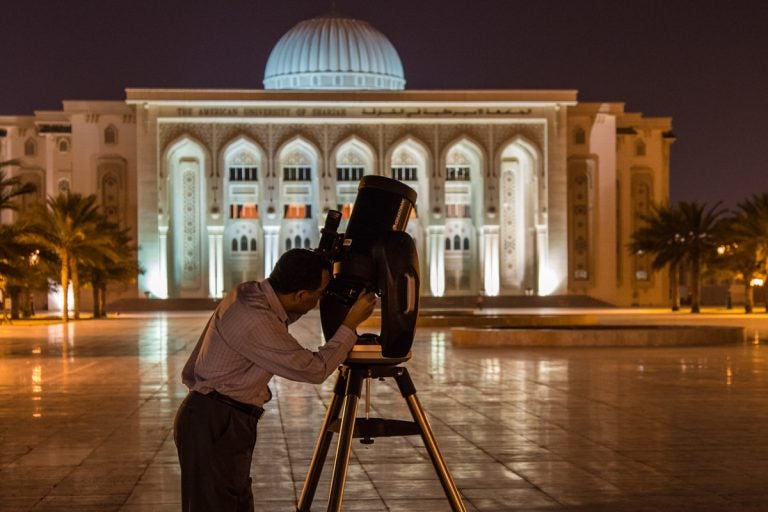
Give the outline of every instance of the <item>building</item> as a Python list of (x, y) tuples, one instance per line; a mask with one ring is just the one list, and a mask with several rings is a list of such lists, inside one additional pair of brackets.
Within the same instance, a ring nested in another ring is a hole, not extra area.
[(587, 295), (620, 305), (665, 303), (669, 294), (666, 276), (652, 273), (647, 255), (629, 253), (626, 249), (639, 214), (668, 199), (671, 120), (626, 112), (622, 103), (579, 103), (575, 90), (407, 90), (399, 54), (386, 37), (366, 22), (334, 15), (305, 20), (286, 33), (272, 50), (265, 72), (264, 89), (244, 90), (127, 89), (126, 102), (65, 101), (61, 112), (36, 112), (34, 116), (0, 117), (2, 159), (20, 159), (12, 173), (41, 185), (37, 201), (63, 190), (98, 194), (107, 215), (135, 229), (141, 266), (146, 268), (133, 295), (166, 298), (219, 298), (241, 280), (264, 278), (282, 252), (292, 247), (315, 247), (326, 211), (337, 208), (348, 218), (361, 175), (378, 174), (400, 179), (418, 191), (418, 205), (407, 229), (416, 241), (422, 268), (422, 294), (434, 296), (469, 295)]

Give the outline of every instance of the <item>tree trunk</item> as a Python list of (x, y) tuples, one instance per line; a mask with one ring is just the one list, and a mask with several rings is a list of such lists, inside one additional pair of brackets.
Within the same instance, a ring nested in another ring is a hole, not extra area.
[(701, 278), (700, 265), (701, 263), (698, 258), (694, 258), (691, 263), (691, 313), (700, 313), (700, 296)]
[(93, 312), (93, 318), (100, 318), (101, 316), (99, 294), (100, 296), (98, 284), (94, 280), (91, 283), (92, 290)]
[(103, 317), (107, 317), (106, 305), (107, 301), (106, 300), (107, 284), (105, 282), (100, 285), (100, 297), (101, 305), (100, 310)]
[(680, 307), (680, 279), (679, 266), (676, 262), (670, 265), (670, 274), (671, 296), (671, 311), (679, 311)]
[(8, 286), (8, 294), (10, 299), (11, 305), (10, 314), (12, 320), (20, 320), (20, 310), (19, 305), (20, 301), (21, 289), (16, 286)]
[(80, 286), (78, 270), (77, 266), (77, 262), (73, 259), (71, 263), (72, 269), (71, 268), (72, 278), (73, 300), (74, 319), (80, 319), (80, 292)]
[(60, 255), (61, 263), (61, 271), (60, 278), (63, 297), (62, 298), (62, 322), (68, 322), (69, 319), (68, 314), (68, 305), (69, 307), (68, 298), (69, 275), (68, 256), (67, 252)]
[(754, 289), (751, 283), (751, 276), (750, 279), (745, 279), (744, 287), (745, 293), (745, 298), (744, 309), (745, 313), (752, 313), (754, 304)]

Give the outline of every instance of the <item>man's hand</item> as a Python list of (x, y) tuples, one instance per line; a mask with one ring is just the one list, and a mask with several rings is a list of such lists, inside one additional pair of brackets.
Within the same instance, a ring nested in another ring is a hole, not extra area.
[(357, 326), (369, 317), (372, 313), (376, 303), (376, 298), (374, 292), (366, 292), (360, 294), (357, 300), (348, 312), (342, 324), (353, 330), (357, 329)]

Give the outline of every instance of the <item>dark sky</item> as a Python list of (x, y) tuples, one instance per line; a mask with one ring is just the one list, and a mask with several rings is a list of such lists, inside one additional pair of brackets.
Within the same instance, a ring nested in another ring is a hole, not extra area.
[[(403, 62), (408, 89), (577, 89), (581, 101), (624, 101), (628, 110), (651, 116), (672, 116), (677, 141), (672, 148), (672, 200), (723, 201), (730, 207), (755, 193), (768, 192), (768, 168), (763, 155), (768, 146), (768, 1), (647, 0), (639, 2), (608, 0), (542, 0), (537, 2), (512, 0), (337, 0), (340, 12), (367, 20), (391, 39)], [(60, 109), (62, 99), (124, 99), (125, 87), (212, 88), (261, 88), (265, 63), (276, 41), (297, 22), (328, 11), (330, 0), (132, 0), (8, 1), (4, 11), (0, 65), (0, 114), (30, 114), (36, 110)]]

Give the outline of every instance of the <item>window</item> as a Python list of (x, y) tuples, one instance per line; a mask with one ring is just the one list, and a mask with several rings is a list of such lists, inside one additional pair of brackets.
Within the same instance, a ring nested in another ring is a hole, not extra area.
[(250, 242), (250, 250), (254, 252), (258, 251), (257, 250), (257, 242), (255, 238), (252, 238)]
[(240, 240), (240, 250), (243, 251), (247, 251), (248, 249), (248, 240), (246, 236), (242, 236)]
[(446, 251), (450, 251), (451, 249), (451, 242), (450, 238), (446, 238), (445, 241), (445, 249)]
[(246, 167), (229, 167), (229, 181), (258, 181), (258, 167), (252, 166)]
[(69, 140), (65, 138), (63, 138), (58, 141), (58, 151), (62, 153), (67, 153), (69, 150)]
[(396, 166), (392, 168), (392, 177), (397, 180), (404, 181), (417, 181), (417, 167), (407, 166)]
[(310, 240), (309, 238), (305, 238), (304, 241), (304, 247), (305, 249), (309, 249), (310, 247)]
[[(285, 204), (284, 207), (284, 212), (283, 217), (286, 219), (308, 219), (312, 218), (311, 213), (311, 205), (307, 204)], [(300, 247), (300, 244), (297, 244), (297, 247)]]
[(345, 203), (341, 204), (337, 204), (337, 210), (341, 212), (343, 220), (344, 219), (349, 219), (351, 215), (353, 207), (353, 203)]
[(297, 248), (301, 248), (302, 240), (300, 236), (298, 235), (297, 234), (294, 240), (294, 246)]
[(446, 204), (446, 218), (470, 218), (471, 214), (470, 205), (466, 204)]
[(337, 181), (358, 181), (363, 178), (364, 171), (364, 167), (346, 166), (337, 166)]
[(290, 250), (292, 247), (292, 242), (290, 238), (287, 238), (285, 242), (285, 246), (286, 250)]
[(230, 204), (230, 219), (259, 219), (258, 205), (254, 204)]
[(24, 148), (24, 152), (25, 156), (35, 156), (36, 154), (37, 145), (35, 141), (34, 140), (30, 138), (25, 143)]
[(231, 248), (231, 249), (233, 252), (237, 252), (238, 250), (238, 243), (237, 239), (232, 239)]
[(463, 249), (464, 251), (468, 251), (470, 247), (469, 244), (470, 244), (469, 239), (470, 238), (464, 238), (463, 243)]
[(459, 235), (455, 235), (453, 241), (453, 249), (456, 250), (460, 250), (461, 248), (461, 239)]
[(450, 181), (470, 181), (470, 167), (464, 166), (448, 166), (446, 169), (446, 179)]
[(311, 167), (293, 166), (287, 166), (283, 168), (283, 177), (284, 181), (311, 181)]
[(58, 188), (58, 193), (69, 193), (70, 189), (70, 183), (68, 179), (64, 178), (63, 178), (58, 181), (57, 189)]
[(118, 131), (114, 125), (109, 125), (104, 131), (104, 144), (117, 144), (118, 138)]
[(641, 140), (637, 140), (635, 147), (635, 152), (636, 156), (645, 156), (646, 154), (646, 147), (645, 143)]

